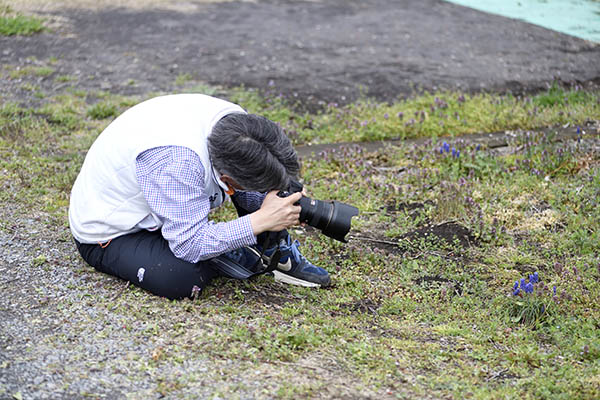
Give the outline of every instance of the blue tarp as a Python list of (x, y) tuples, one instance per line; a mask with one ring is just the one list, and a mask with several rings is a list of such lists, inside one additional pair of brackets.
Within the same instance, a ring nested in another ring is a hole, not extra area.
[(518, 19), (550, 29), (588, 40), (600, 43), (600, 1), (594, 0), (446, 0), (448, 1), (475, 9), (516, 19)]

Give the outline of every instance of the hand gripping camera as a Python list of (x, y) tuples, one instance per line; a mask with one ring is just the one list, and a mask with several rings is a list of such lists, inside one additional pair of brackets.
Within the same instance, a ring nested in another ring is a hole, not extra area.
[[(325, 235), (336, 240), (343, 242), (347, 242), (345, 237), (350, 229), (352, 217), (358, 215), (358, 208), (338, 201), (324, 201), (313, 199), (303, 196), (297, 204), (301, 206), (300, 221), (318, 229)], [(292, 180), (288, 191), (281, 191), (277, 194), (281, 197), (286, 197), (293, 193), (302, 192), (303, 186), (300, 182)]]

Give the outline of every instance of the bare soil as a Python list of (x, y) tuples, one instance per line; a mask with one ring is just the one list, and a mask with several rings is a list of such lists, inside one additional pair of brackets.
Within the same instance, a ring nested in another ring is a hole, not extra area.
[[(199, 82), (226, 87), (241, 85), (282, 94), (306, 107), (313, 107), (326, 102), (348, 103), (363, 94), (390, 101), (422, 89), (456, 88), (467, 91), (492, 90), (520, 92), (540, 90), (555, 79), (592, 85), (600, 82), (600, 45), (519, 21), (487, 14), (438, 0), (402, 2), (392, 0), (270, 1), (237, 2), (148, 0), (127, 2), (79, 0), (74, 1), (10, 0), (13, 7), (46, 16), (53, 30), (30, 37), (0, 37), (0, 64), (20, 65), (56, 57), (58, 73), (77, 78), (69, 84), (81, 89), (104, 90), (128, 94), (178, 90), (174, 85), (176, 78), (188, 75)], [(14, 81), (3, 81), (0, 96), (33, 100), (31, 91), (20, 91)], [(43, 78), (37, 83), (46, 91), (65, 86)]]

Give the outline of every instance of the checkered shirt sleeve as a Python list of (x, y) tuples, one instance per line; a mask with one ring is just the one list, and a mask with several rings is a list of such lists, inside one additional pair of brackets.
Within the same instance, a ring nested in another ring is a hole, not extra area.
[(205, 173), (199, 156), (188, 148), (176, 146), (167, 146), (149, 149), (143, 152), (136, 158), (136, 175), (142, 191), (150, 208), (162, 221), (162, 234), (176, 257), (192, 263), (212, 258), (228, 251), (256, 243), (249, 217), (245, 216), (228, 222), (215, 223), (208, 220), (210, 202), (203, 190)]

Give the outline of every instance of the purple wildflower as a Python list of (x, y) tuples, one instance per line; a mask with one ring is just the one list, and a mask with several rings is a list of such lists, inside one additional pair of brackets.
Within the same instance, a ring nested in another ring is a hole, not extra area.
[(534, 288), (533, 284), (530, 282), (526, 284), (524, 289), (526, 293), (532, 293)]
[(513, 287), (513, 296), (517, 296), (520, 292), (519, 286), (519, 282), (517, 281), (515, 281), (515, 283)]
[(387, 120), (389, 118), (389, 114), (387, 113), (385, 113), (383, 117), (385, 117), (383, 118)]
[(450, 150), (450, 146), (447, 142), (443, 142), (443, 145), (442, 145), (445, 152), (449, 152)]
[(529, 281), (532, 283), (538, 283), (539, 281), (539, 276), (537, 271), (533, 273), (535, 274), (529, 275)]
[(404, 114), (403, 112), (399, 112), (398, 111), (397, 116), (399, 119), (403, 119)]
[(194, 285), (191, 292), (191, 296), (189, 296), (195, 300), (197, 298), (201, 291), (201, 288), (196, 285)]
[(553, 286), (553, 295), (556, 296), (557, 289), (556, 286)]

